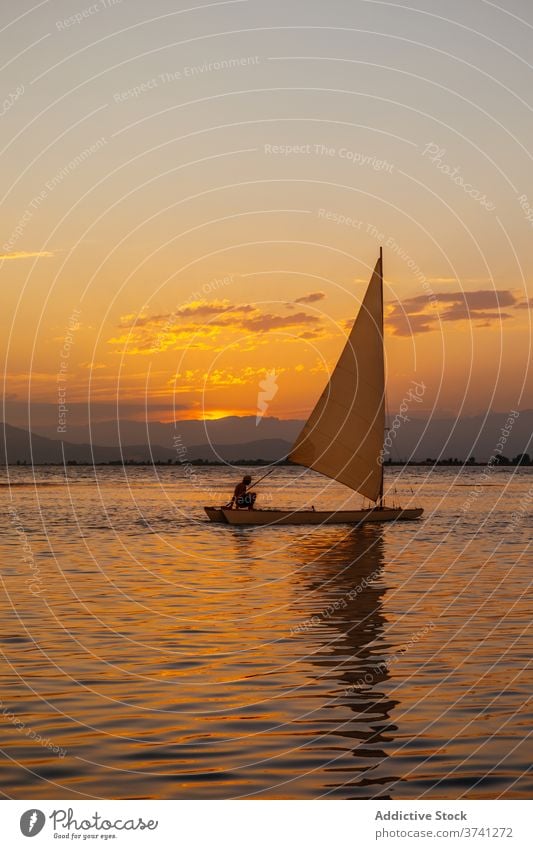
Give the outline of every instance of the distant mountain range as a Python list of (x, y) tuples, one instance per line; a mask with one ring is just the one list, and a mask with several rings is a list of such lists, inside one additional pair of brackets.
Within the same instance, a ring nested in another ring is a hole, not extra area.
[[(284, 458), (303, 425), (302, 421), (265, 418), (256, 426), (255, 416), (231, 417), (208, 421), (186, 420), (173, 423), (130, 421), (107, 421), (83, 427), (68, 427), (64, 442), (53, 428), (35, 428), (35, 433), (6, 424), (0, 432), (0, 461), (35, 463), (72, 461), (101, 463), (117, 461), (155, 462), (207, 460), (221, 460), (225, 462), (262, 459), (271, 462)], [(511, 458), (522, 452), (532, 453), (533, 410), (525, 410), (516, 418), (512, 418), (512, 427), (505, 427), (510, 413), (492, 413), (486, 417), (479, 416), (456, 419), (415, 417), (408, 414), (408, 421), (400, 421), (391, 431), (389, 452), (384, 456), (394, 461), (457, 457), (465, 460), (473, 456), (479, 461), (487, 460), (495, 451)]]
[[(192, 446), (213, 443), (224, 445), (236, 444), (267, 439), (282, 439), (292, 443), (304, 423), (297, 420), (283, 420), (273, 417), (265, 417), (256, 425), (256, 416), (230, 416), (212, 420), (185, 420), (168, 423), (158, 421), (110, 420), (75, 426), (69, 424), (65, 438), (71, 443), (104, 445), (108, 446), (153, 444), (172, 447), (179, 438), (186, 444)], [(39, 426), (32, 423), (31, 430), (41, 436), (58, 439), (56, 426)]]
[(279, 439), (266, 439), (234, 444), (213, 444), (189, 445), (182, 439), (178, 445), (139, 444), (116, 446), (104, 446), (96, 444), (65, 442), (55, 439), (51, 439), (6, 424), (1, 427), (0, 436), (0, 463), (14, 465), (18, 462), (27, 464), (58, 463), (106, 463), (122, 461), (132, 462), (174, 462), (178, 460), (184, 463), (199, 460), (230, 462), (261, 459), (271, 462), (283, 459), (290, 449), (292, 443)]

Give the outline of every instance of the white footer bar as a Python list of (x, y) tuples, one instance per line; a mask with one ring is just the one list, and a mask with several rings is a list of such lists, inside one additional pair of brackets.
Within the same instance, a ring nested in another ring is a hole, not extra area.
[(533, 802), (509, 800), (441, 801), (286, 801), (280, 800), (218, 801), (103, 801), (9, 800), (2, 803), (2, 845), (8, 847), (45, 847), (77, 844), (81, 846), (144, 847), (198, 849), (282, 849), (288, 848), (323, 849), (338, 847), (358, 849), (404, 847), (408, 849), (486, 847), (493, 849), (531, 849), (533, 842), (531, 822)]

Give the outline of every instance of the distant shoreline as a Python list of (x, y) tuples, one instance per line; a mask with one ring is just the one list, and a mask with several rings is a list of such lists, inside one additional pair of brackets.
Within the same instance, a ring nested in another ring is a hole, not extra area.
[[(129, 460), (125, 461), (117, 459), (112, 461), (95, 462), (67, 461), (67, 463), (55, 462), (30, 463), (22, 461), (11, 464), (0, 463), (0, 469), (26, 468), (26, 469), (51, 467), (56, 468), (146, 467), (171, 468), (182, 468), (188, 465), (199, 467), (226, 467), (230, 468), (255, 466), (260, 467), (268, 467), (273, 466), (302, 468), (297, 464), (287, 461), (274, 462), (265, 460), (251, 460), (241, 459), (230, 462), (226, 462), (207, 460), (191, 460), (186, 463), (159, 461), (139, 461)], [(490, 461), (465, 461), (454, 458), (453, 460), (438, 460), (388, 461), (383, 464), (384, 468), (395, 467), (418, 467), (429, 468), (433, 467), (476, 468), (482, 468), (487, 466)], [(495, 468), (529, 468), (533, 466), (533, 462), (515, 462), (509, 461), (491, 465)]]

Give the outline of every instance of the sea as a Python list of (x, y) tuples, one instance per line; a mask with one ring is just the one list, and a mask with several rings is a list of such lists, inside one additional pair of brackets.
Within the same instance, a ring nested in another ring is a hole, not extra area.
[[(519, 799), (533, 796), (532, 677), (531, 541), (533, 522), (533, 468), (415, 467), (386, 469), (385, 485), (389, 503), (424, 507), (422, 520), (381, 525), (239, 528), (208, 523), (202, 506), (224, 503), (246, 470), (223, 467), (68, 467), (1, 469), (0, 718), (3, 797), (17, 799)], [(360, 507), (361, 497), (309, 470), (282, 466), (257, 487), (258, 507)], [(257, 479), (265, 470), (249, 469)]]

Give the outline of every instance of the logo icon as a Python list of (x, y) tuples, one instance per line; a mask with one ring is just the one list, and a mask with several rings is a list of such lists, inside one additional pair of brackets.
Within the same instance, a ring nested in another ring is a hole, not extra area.
[(260, 381), (257, 404), (256, 421), (256, 426), (258, 426), (268, 408), (268, 402), (272, 401), (278, 390), (277, 379), (278, 375), (274, 369), (270, 370), (267, 370), (266, 375), (264, 380)]
[(20, 819), (20, 828), (23, 835), (27, 837), (32, 837), (37, 835), (41, 831), (45, 824), (46, 818), (44, 813), (37, 809), (30, 809), (23, 813)]

